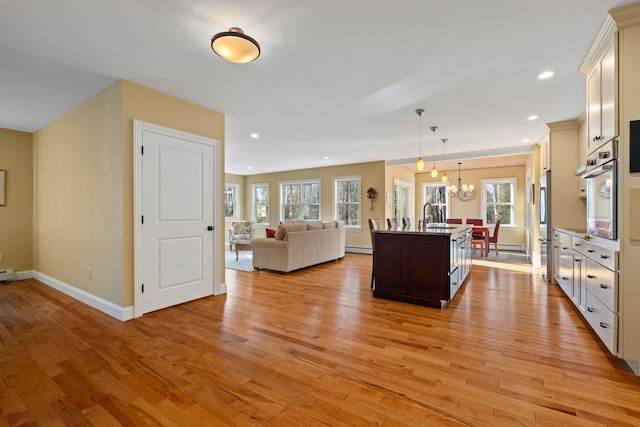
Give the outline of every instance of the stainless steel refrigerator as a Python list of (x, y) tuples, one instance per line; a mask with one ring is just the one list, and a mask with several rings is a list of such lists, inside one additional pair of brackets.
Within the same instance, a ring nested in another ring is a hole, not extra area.
[(553, 232), (551, 224), (549, 224), (551, 216), (551, 189), (550, 185), (551, 181), (551, 171), (549, 170), (540, 176), (539, 212), (540, 222), (540, 230), (541, 262), (541, 272), (544, 279), (548, 282), (552, 282), (553, 261)]

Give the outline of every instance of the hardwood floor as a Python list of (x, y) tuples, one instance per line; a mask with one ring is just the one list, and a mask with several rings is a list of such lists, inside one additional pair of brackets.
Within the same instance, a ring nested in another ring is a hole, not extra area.
[(141, 425), (272, 425), (303, 426), (376, 425), (494, 426), (505, 425), (593, 426), (597, 425), (640, 426), (640, 380), (620, 361), (610, 356), (556, 285), (543, 284), (538, 275), (516, 266), (505, 269), (476, 265), (452, 305), (442, 310), (371, 298), (371, 255), (349, 254), (342, 260), (290, 273), (226, 271), (229, 294), (190, 302), (122, 323), (32, 279), (0, 285), (0, 425), (78, 426)]

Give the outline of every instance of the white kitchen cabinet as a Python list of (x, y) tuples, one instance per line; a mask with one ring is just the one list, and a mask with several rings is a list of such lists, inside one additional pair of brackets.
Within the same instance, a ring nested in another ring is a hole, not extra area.
[(587, 74), (587, 127), (588, 133), (587, 144), (587, 155), (608, 140), (617, 135), (615, 106), (616, 102), (616, 77), (615, 50), (614, 38), (611, 37), (591, 69)]

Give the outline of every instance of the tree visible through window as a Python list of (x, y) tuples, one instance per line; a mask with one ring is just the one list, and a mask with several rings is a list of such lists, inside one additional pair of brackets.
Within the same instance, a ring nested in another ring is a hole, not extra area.
[(300, 219), (312, 220), (316, 220), (320, 219), (320, 181), (308, 181), (306, 182), (294, 182), (281, 184), (281, 198), (282, 202), (281, 209), (281, 219), (284, 221)]
[(230, 219), (237, 219), (238, 184), (225, 184), (225, 203), (224, 207), (225, 211), (225, 218)]
[[(446, 184), (428, 183), (423, 183), (422, 190), (423, 207), (427, 202), (436, 209), (442, 212), (442, 217), (444, 221), (449, 217), (448, 200), (446, 188)], [(425, 213), (430, 223), (435, 219), (430, 217), (431, 213), (427, 207)]]
[(483, 215), (486, 225), (494, 225), (499, 218), (502, 225), (515, 225), (515, 204), (516, 178), (506, 178), (508, 179), (482, 180), (483, 194)]
[(344, 221), (346, 227), (360, 227), (360, 179), (357, 177), (350, 177), (348, 178), (337, 178), (334, 180), (335, 184), (335, 207), (336, 211), (335, 215), (336, 219)]
[(269, 185), (265, 183), (265, 184), (252, 184), (253, 210), (253, 220), (258, 224), (263, 224), (268, 225), (269, 221)]

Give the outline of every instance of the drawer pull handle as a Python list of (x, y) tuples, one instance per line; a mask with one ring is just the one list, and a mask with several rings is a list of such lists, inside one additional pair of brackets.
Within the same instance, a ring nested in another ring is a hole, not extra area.
[(607, 259), (610, 257), (605, 255), (600, 255), (600, 258), (603, 259)]
[(592, 275), (587, 275), (587, 278), (592, 279), (596, 278), (596, 276)]
[(587, 252), (592, 253), (594, 253), (596, 251), (592, 249), (588, 249)]
[(577, 246), (581, 246), (581, 244), (580, 243), (576, 243), (573, 245)]
[(569, 280), (568, 277), (562, 277), (562, 280)]
[(610, 287), (604, 284), (600, 284), (600, 288), (604, 289), (608, 289)]
[(595, 310), (593, 308), (589, 307), (587, 307), (587, 311), (591, 313), (595, 312)]
[(566, 250), (570, 248), (567, 247), (564, 247), (563, 245), (562, 249)]
[(581, 262), (582, 260), (578, 258), (574, 259), (575, 262)]
[(600, 321), (599, 326), (606, 329), (607, 327), (608, 329), (608, 325), (606, 323), (602, 322), (601, 323)]

